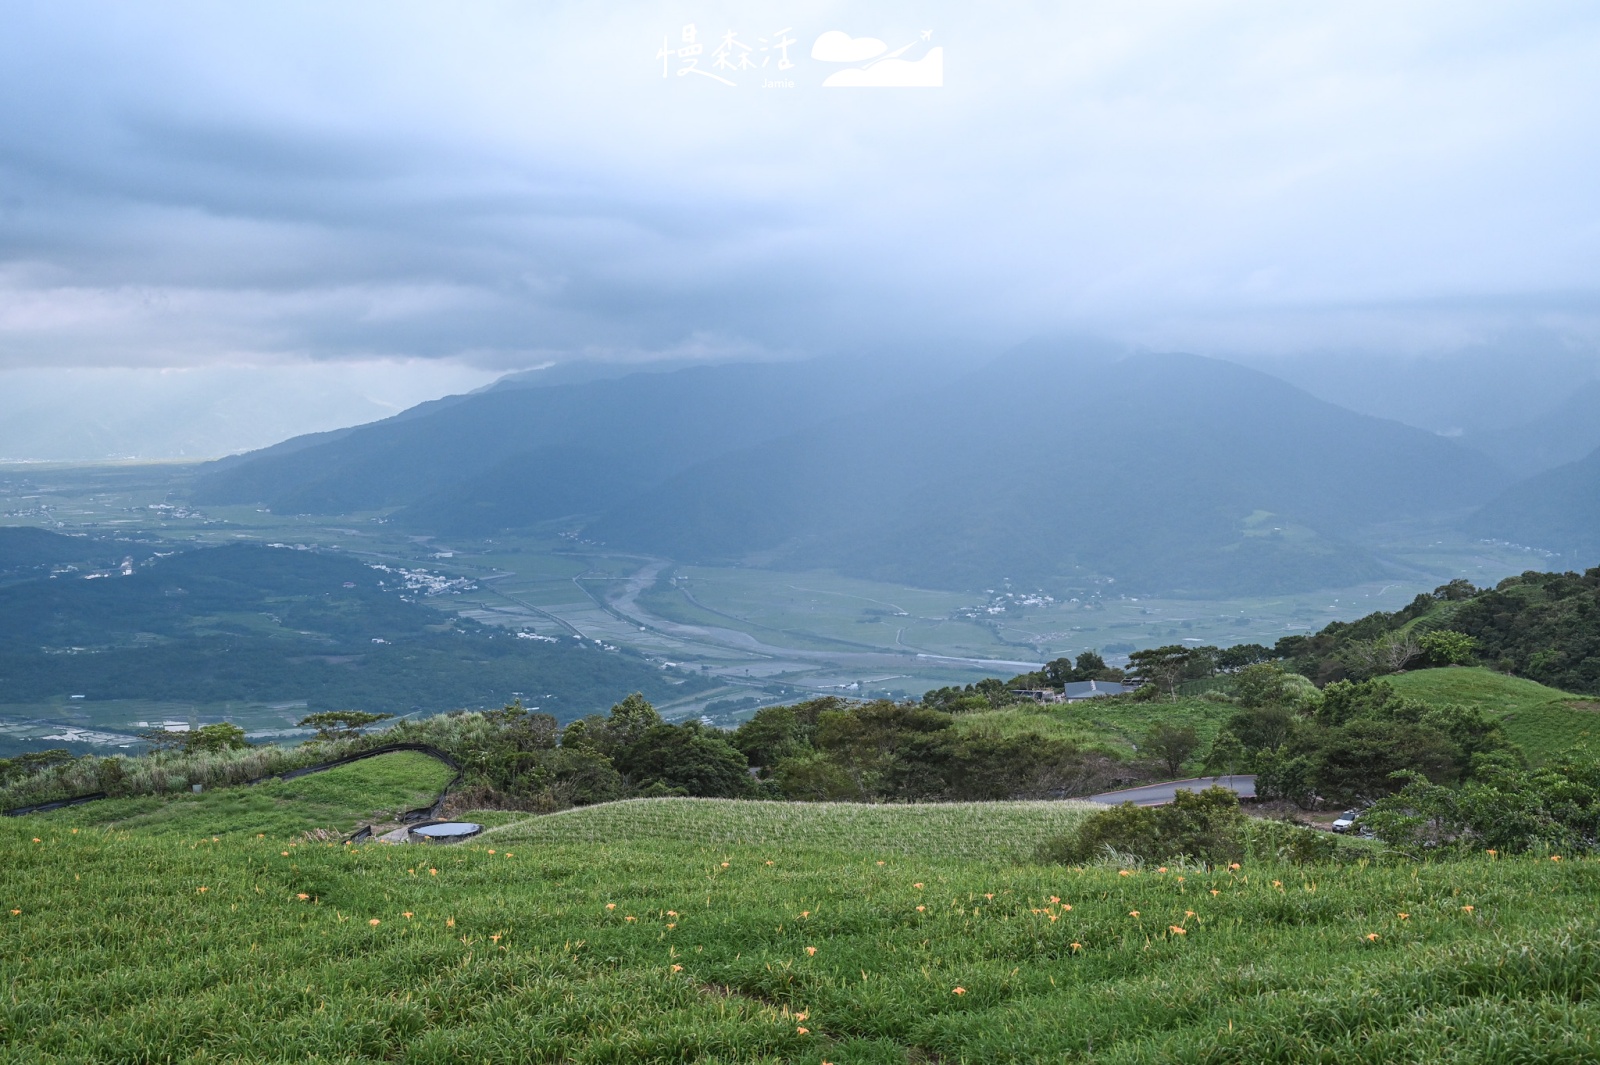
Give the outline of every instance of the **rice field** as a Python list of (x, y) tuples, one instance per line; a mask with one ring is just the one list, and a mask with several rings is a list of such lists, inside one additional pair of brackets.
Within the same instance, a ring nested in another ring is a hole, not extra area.
[(1264, 866), (1222, 870), (1046, 867), (1028, 861), (1029, 842), (1083, 816), (1076, 804), (861, 807), (652, 799), (505, 824), (473, 843), (453, 846), (333, 846), (266, 831), (189, 835), (19, 817), (0, 824), (0, 1062), (326, 1061), (626, 1063), (1187, 1062), (1575, 1062), (1600, 1060), (1600, 932), (1593, 913), (1600, 868), (1570, 855), (1412, 865)]

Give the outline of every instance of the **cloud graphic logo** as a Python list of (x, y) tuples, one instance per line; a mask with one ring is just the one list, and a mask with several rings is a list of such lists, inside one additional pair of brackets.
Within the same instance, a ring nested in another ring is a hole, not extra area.
[(847, 63), (859, 63), (875, 58), (887, 51), (887, 45), (881, 40), (869, 37), (853, 38), (843, 31), (831, 30), (822, 34), (813, 45), (810, 58), (826, 62)]
[(823, 83), (823, 87), (943, 87), (943, 47), (932, 47), (920, 60), (910, 61), (894, 58), (888, 58), (864, 67), (839, 70), (829, 76)]

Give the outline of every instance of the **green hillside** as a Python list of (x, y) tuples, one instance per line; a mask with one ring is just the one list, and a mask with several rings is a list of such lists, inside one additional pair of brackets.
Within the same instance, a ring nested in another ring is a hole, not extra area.
[(1503, 674), (1479, 666), (1410, 671), (1385, 678), (1401, 693), (1434, 704), (1457, 704), (1471, 706), (1499, 715), (1507, 736), (1536, 763), (1600, 746), (1600, 700), (1560, 691), (1527, 679)]
[(12, 992), (0, 1001), (0, 1058), (17, 1061), (336, 1061), (636, 1063), (829, 1062), (1295, 1062), (1584, 1061), (1600, 1056), (1600, 938), (1594, 929), (1591, 862), (1478, 858), (1432, 865), (1248, 866), (1236, 870), (1069, 868), (1018, 863), (1013, 839), (1034, 815), (1014, 805), (953, 811), (965, 824), (928, 829), (924, 808), (807, 807), (797, 823), (775, 806), (634, 802), (504, 827), (475, 846), (286, 846), (286, 837), (70, 828), (65, 819), (0, 821), (0, 975)]
[(253, 836), (259, 832), (277, 840), (318, 829), (344, 835), (370, 821), (392, 820), (398, 813), (432, 804), (455, 772), (438, 761), (418, 752), (395, 752), (287, 781), (270, 781), (258, 785), (170, 795), (106, 800), (25, 817), (27, 824), (45, 826), (50, 830), (103, 829), (188, 838), (212, 836)]

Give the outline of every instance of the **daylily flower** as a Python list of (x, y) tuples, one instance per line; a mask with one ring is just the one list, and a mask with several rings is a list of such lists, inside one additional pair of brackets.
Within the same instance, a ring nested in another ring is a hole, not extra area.
[(673, 964), (671, 967), (671, 971), (675, 973), (677, 972), (681, 972), (683, 968), (681, 964)]
[(1129, 916), (1137, 919), (1140, 915), (1140, 911), (1134, 910), (1129, 911)]
[(297, 898), (302, 901), (308, 900), (311, 897), (306, 893), (298, 893)]
[(958, 995), (964, 995), (967, 991), (962, 987), (958, 986), (952, 989), (952, 993)]
[(380, 923), (380, 919), (376, 918), (371, 918), (368, 923), (371, 926), (377, 927)]
[(1364, 937), (1369, 941), (1376, 941), (1381, 937), (1376, 933), (1369, 933)]
[(1175, 935), (1186, 935), (1187, 931), (1185, 928), (1179, 925), (1169, 926), (1169, 931)]
[(807, 946), (805, 950), (808, 956), (814, 956), (818, 949), (814, 946)]

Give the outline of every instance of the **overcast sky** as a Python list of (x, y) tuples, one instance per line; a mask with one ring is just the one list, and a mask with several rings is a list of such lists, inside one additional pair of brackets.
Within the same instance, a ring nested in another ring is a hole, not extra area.
[[(468, 376), (574, 357), (644, 358), (1003, 347), (1044, 330), (1075, 329), (1188, 350), (1443, 349), (1530, 327), (1582, 344), (1600, 340), (1600, 9), (1591, 3), (1218, 2), (1013, 4), (772, 2), (87, 4), (9, 3), (0, 55), (0, 367), (163, 367), (343, 361), (403, 373), (408, 360), (451, 360)], [(868, 70), (876, 39), (881, 55), (943, 59), (941, 88), (822, 87), (841, 68)], [(860, 53), (854, 64), (812, 58), (816, 39), (834, 30)], [(693, 70), (678, 51), (702, 45)]]

